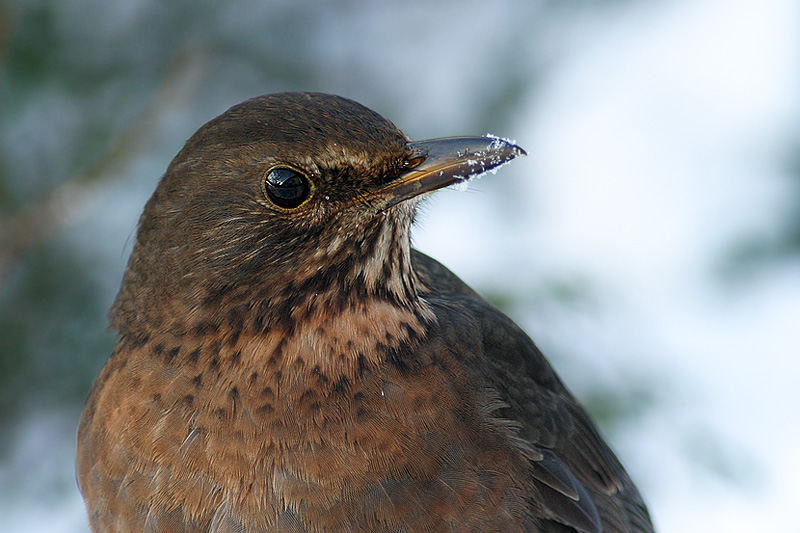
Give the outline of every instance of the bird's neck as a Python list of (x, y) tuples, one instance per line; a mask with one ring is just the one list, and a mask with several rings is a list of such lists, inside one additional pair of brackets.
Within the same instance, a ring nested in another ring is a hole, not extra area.
[(286, 353), (299, 354), (311, 364), (326, 367), (342, 364), (351, 372), (366, 364), (378, 364), (383, 360), (396, 358), (396, 354), (411, 352), (407, 348), (423, 337), (426, 326), (435, 318), (420, 293), (421, 283), (412, 266), (407, 224), (388, 216), (374, 221), (367, 229), (369, 238), (362, 240), (355, 246), (344, 237), (329, 239), (327, 246), (310, 253), (302, 268), (293, 270), (276, 297), (268, 298), (265, 307), (269, 316), (264, 321), (273, 325), (287, 342)]
[[(136, 317), (158, 324), (145, 324), (149, 332), (158, 331), (172, 337), (188, 340), (193, 338), (217, 345), (226, 353), (273, 350), (296, 357), (302, 364), (351, 375), (366, 365), (376, 365), (387, 359), (392, 359), (422, 338), (427, 324), (434, 320), (432, 312), (420, 294), (421, 283), (413, 269), (407, 224), (388, 216), (373, 221), (366, 229), (365, 238), (355, 242), (344, 236), (327, 239), (327, 244), (308, 251), (303, 261), (293, 267), (274, 270), (262, 278), (232, 285), (219, 290), (198, 288), (197, 296), (172, 298), (162, 303), (160, 316), (144, 314)], [(122, 336), (135, 336), (136, 328), (119, 330)], [(253, 365), (258, 365), (258, 355), (254, 353)]]

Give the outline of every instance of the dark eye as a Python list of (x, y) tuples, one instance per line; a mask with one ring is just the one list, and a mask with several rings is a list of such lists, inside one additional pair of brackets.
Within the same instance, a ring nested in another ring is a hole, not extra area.
[(264, 183), (265, 195), (276, 205), (282, 208), (291, 209), (298, 207), (309, 197), (311, 185), (308, 179), (303, 173), (288, 167), (275, 167), (267, 172)]

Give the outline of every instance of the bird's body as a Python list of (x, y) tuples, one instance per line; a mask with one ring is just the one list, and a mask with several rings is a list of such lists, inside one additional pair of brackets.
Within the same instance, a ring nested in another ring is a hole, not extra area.
[[(536, 347), (520, 329), (434, 260), (410, 249), (409, 236), (417, 195), (458, 180), (467, 165), (478, 173), (521, 154), (517, 147), (489, 139), (476, 151), (475, 138), (411, 143), (392, 124), (350, 100), (319, 94), (288, 93), (257, 98), (235, 107), (200, 129), (172, 163), (141, 218), (137, 241), (111, 316), (120, 340), (90, 393), (78, 433), (78, 475), (93, 531), (212, 532), (431, 531), (652, 532), (645, 506), (627, 474)], [(454, 144), (472, 153), (440, 154)]]

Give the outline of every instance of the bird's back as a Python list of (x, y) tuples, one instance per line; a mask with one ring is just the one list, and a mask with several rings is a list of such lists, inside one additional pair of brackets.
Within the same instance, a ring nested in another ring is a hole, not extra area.
[(543, 531), (570, 531), (639, 532), (652, 531), (649, 514), (635, 486), (586, 413), (563, 384), (543, 355), (525, 333), (507, 317), (490, 305), (441, 264), (427, 256), (414, 251), (414, 264), (427, 291), (426, 300), (432, 304), (440, 324), (439, 331), (457, 332), (449, 335), (447, 351), (455, 358), (461, 359), (477, 390), (485, 389), (489, 403), (484, 409), (494, 419), (509, 426), (519, 453), (528, 458), (526, 483), (532, 512), (545, 520), (538, 527)]

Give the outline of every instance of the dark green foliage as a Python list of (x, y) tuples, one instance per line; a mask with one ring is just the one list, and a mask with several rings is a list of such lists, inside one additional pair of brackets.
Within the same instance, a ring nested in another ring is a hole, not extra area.
[(8, 273), (0, 295), (0, 403), (3, 407), (0, 423), (4, 425), (21, 413), (25, 406), (49, 407), (81, 404), (90, 384), (113, 345), (113, 336), (105, 328), (105, 307), (108, 303), (100, 300), (97, 287), (83, 258), (75, 255), (67, 248), (57, 244), (42, 247), (28, 254)]

